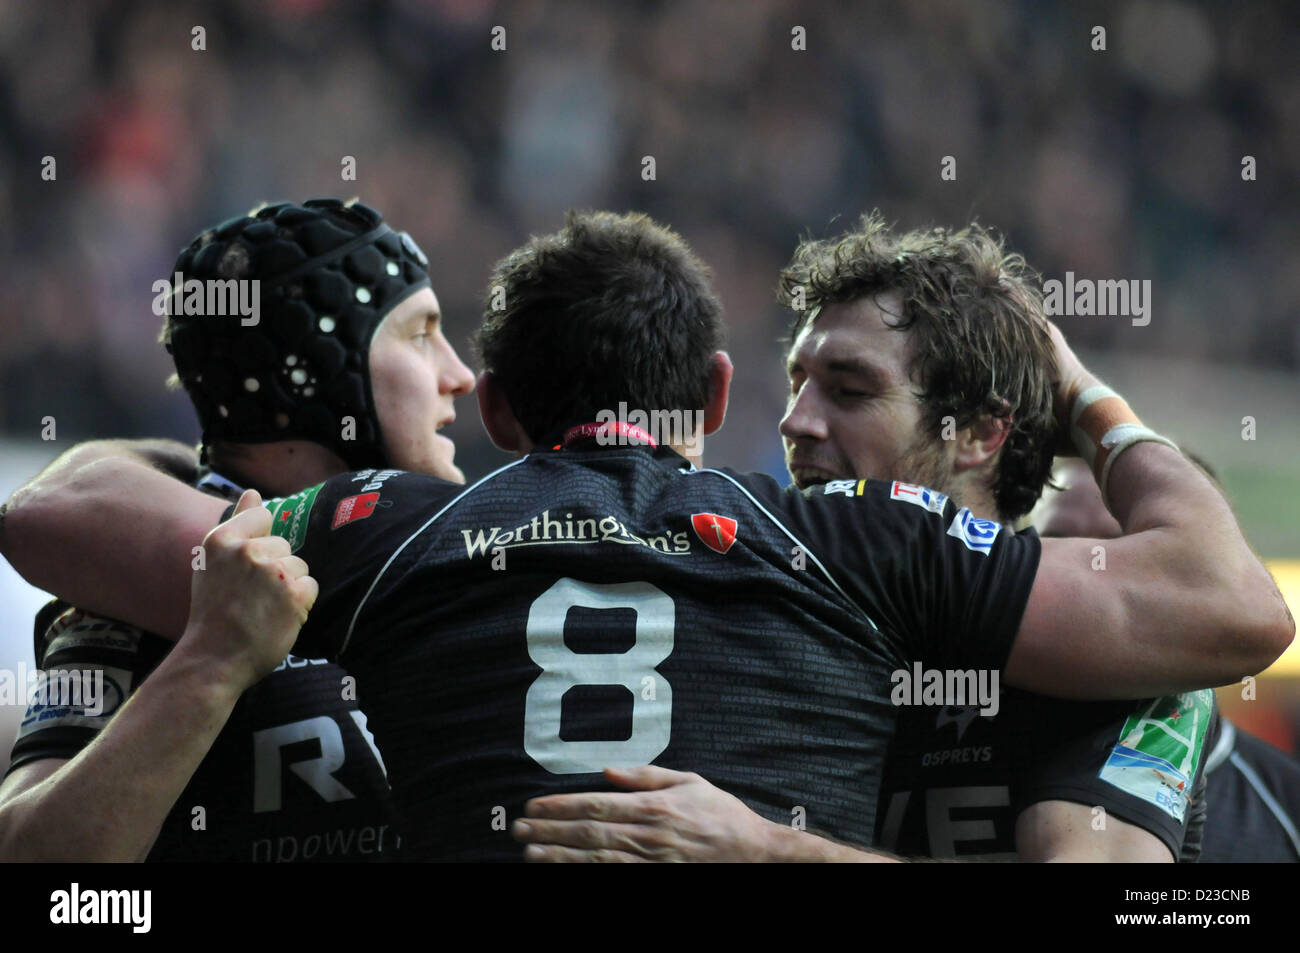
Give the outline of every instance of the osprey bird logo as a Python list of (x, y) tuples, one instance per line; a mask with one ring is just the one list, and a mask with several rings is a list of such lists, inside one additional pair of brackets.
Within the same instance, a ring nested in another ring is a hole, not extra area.
[[(977, 706), (946, 706), (939, 711), (936, 721), (936, 730), (942, 728), (948, 724), (955, 724), (957, 731), (957, 740), (960, 744), (965, 732), (973, 721), (977, 714)], [(953, 715), (949, 714), (949, 710), (957, 712)]]

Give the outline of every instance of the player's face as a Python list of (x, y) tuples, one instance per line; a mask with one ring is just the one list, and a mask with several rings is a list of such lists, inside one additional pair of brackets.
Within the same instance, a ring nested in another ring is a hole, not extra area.
[(801, 488), (835, 479), (896, 479), (944, 490), (953, 469), (943, 442), (924, 438), (918, 389), (907, 374), (907, 332), (891, 328), (885, 321), (902, 313), (901, 295), (892, 291), (870, 299), (829, 306), (799, 334), (788, 355), (787, 368), (790, 390), (786, 413), (779, 426), (784, 442), (787, 467), (795, 484)]
[(1057, 473), (1057, 480), (1067, 488), (1046, 500), (1038, 523), (1040, 534), (1045, 537), (1076, 537), (1110, 539), (1120, 536), (1123, 532), (1120, 525), (1106, 508), (1095, 480), (1082, 461), (1071, 461), (1063, 470)]
[(455, 419), (453, 398), (473, 391), (474, 377), (442, 334), (438, 301), (432, 290), (425, 287), (403, 301), (385, 316), (373, 338), (370, 351), (370, 367), (372, 392), (388, 462), (394, 468), (430, 474), (454, 482), (464, 482), (464, 476), (454, 462), (455, 444), (437, 431)]

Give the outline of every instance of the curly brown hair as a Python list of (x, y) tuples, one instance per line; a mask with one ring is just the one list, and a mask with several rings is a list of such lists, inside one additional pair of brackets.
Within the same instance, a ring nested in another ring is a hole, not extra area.
[(794, 311), (791, 340), (828, 305), (851, 302), (886, 291), (900, 291), (904, 309), (894, 329), (910, 331), (908, 376), (920, 387), (925, 430), (937, 438), (944, 418), (951, 415), (962, 428), (983, 413), (1009, 422), (1011, 430), (995, 468), (992, 487), (1001, 517), (1010, 521), (1030, 511), (1041, 494), (1052, 465), (1055, 430), (1052, 401), (1055, 360), (1038, 277), (1020, 255), (1006, 252), (1002, 239), (975, 223), (959, 230), (939, 228), (895, 234), (877, 210), (863, 216), (857, 229), (831, 239), (802, 241), (781, 273), (778, 294), (783, 304)]

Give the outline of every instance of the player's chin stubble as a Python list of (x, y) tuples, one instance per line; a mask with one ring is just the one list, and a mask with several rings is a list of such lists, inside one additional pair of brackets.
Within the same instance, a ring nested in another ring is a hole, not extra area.
[(951, 495), (951, 465), (944, 450), (923, 439), (917, 439), (900, 456), (898, 463), (898, 473), (890, 478), (922, 486)]

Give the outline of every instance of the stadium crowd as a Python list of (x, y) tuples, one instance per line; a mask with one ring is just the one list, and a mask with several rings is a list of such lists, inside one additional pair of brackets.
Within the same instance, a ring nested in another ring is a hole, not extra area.
[[(550, 228), (567, 206), (640, 209), (680, 230), (714, 269), (739, 367), (733, 424), (717, 439), (718, 453), (739, 467), (781, 472), (777, 446), (746, 435), (769, 432), (783, 400), (773, 345), (785, 326), (770, 280), (800, 233), (826, 234), (873, 205), (907, 227), (980, 219), (996, 224), (1044, 275), (1153, 279), (1163, 312), (1180, 316), (1137, 331), (1122, 322), (1066, 318), (1065, 328), (1076, 345), (1299, 366), (1296, 208), (1300, 162), (1300, 95), (1278, 6), (1254, 5), (1215, 12), (1195, 3), (1101, 4), (1086, 10), (1021, 3), (796, 4), (787, 0), (652, 4), (524, 4), (435, 0), (353, 4), (314, 0), (206, 4), (49, 0), (0, 8), (0, 217), (14, 225), (0, 234), (0, 432), (30, 438), (43, 415), (55, 415), (65, 436), (160, 434), (197, 438), (183, 395), (161, 398), (157, 384), (171, 371), (158, 347), (151, 292), (198, 221), (214, 220), (254, 201), (354, 193), (380, 209), (395, 209), (429, 254), (453, 343), (464, 343), (488, 266), (525, 234)], [(501, 460), (473, 425), (456, 428), (468, 469), (480, 470)], [(1239, 159), (1249, 151), (1259, 162), (1258, 181), (1242, 183)], [(1108, 25), (1107, 51), (1090, 49), (1093, 21)], [(957, 182), (939, 180), (939, 156), (956, 156)], [(39, 179), (44, 155), (57, 157), (57, 181)], [(807, 52), (791, 50), (793, 25), (806, 27)], [(489, 48), (493, 25), (506, 27), (504, 53)], [(342, 157), (356, 158), (356, 181), (340, 180)], [(656, 181), (642, 180), (643, 156), (656, 158)], [(194, 26), (204, 26), (206, 50), (191, 49)]]

